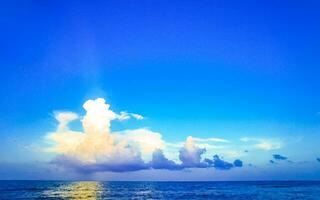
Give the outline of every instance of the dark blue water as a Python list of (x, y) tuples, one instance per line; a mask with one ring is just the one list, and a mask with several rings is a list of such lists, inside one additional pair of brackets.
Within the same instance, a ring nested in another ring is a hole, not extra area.
[(239, 199), (243, 200), (254, 199), (275, 199), (279, 200), (296, 199), (320, 199), (320, 182), (256, 182), (77, 182), (55, 181), (0, 181), (0, 199), (92, 199), (160, 199), (186, 199), (190, 200), (195, 199)]

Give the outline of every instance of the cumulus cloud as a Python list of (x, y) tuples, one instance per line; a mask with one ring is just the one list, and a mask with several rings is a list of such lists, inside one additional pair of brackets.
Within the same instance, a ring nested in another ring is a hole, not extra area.
[(233, 163), (234, 166), (237, 167), (242, 167), (243, 166), (243, 162), (239, 159), (236, 159)]
[(152, 168), (157, 169), (161, 169), (178, 170), (186, 168), (214, 168), (220, 170), (228, 170), (234, 167), (243, 167), (243, 162), (237, 158), (233, 163), (233, 164), (223, 160), (217, 155), (213, 156), (213, 160), (206, 158), (202, 161), (201, 156), (205, 151), (205, 149), (200, 148), (195, 145), (193, 139), (190, 135), (186, 141), (184, 145), (180, 150), (179, 159), (180, 157), (181, 164), (177, 164), (173, 161), (166, 158), (161, 150), (156, 150), (153, 154), (153, 158), (150, 163)]
[[(119, 160), (126, 160), (137, 157), (140, 151), (130, 148), (128, 140), (123, 140), (117, 141), (115, 136), (111, 133), (110, 129), (111, 121), (117, 118), (117, 114), (110, 110), (110, 105), (105, 103), (105, 99), (99, 98), (94, 100), (89, 100), (84, 103), (83, 107), (86, 111), (85, 115), (82, 119), (83, 132), (71, 131), (67, 126), (70, 121), (79, 118), (74, 113), (66, 112), (58, 112), (55, 116), (59, 123), (57, 131), (48, 134), (47, 139), (55, 143), (54, 147), (49, 148), (50, 151), (64, 155), (64, 157), (69, 157), (85, 164), (91, 164), (111, 162), (118, 163)], [(153, 136), (150, 131), (143, 136)]]
[(71, 112), (56, 112), (55, 115), (56, 120), (59, 122), (58, 129), (58, 130), (62, 131), (68, 129), (67, 125), (72, 121), (76, 120), (78, 117), (79, 116), (75, 113)]
[(273, 158), (276, 160), (287, 160), (287, 157), (283, 156), (279, 154), (273, 154)]
[(184, 145), (180, 150), (179, 158), (181, 161), (183, 166), (186, 167), (204, 167), (206, 166), (205, 163), (201, 162), (201, 155), (206, 152), (206, 149), (204, 148), (200, 148), (195, 145), (194, 142), (193, 138), (190, 136), (189, 136), (186, 141)]
[(232, 168), (233, 166), (232, 164), (221, 159), (220, 158), (218, 155), (214, 155), (213, 158), (213, 164), (214, 168), (223, 170), (227, 170)]
[(155, 169), (163, 169), (176, 170), (184, 168), (182, 166), (177, 164), (173, 161), (168, 159), (164, 156), (163, 151), (159, 149), (158, 149), (153, 152), (152, 161), (150, 162), (150, 166)]
[(241, 167), (243, 166), (243, 162), (239, 159), (234, 160), (234, 162), (232, 163), (226, 161), (221, 159), (220, 156), (216, 155), (214, 155), (212, 160), (209, 159), (205, 159), (204, 162), (206, 162), (208, 166), (208, 167), (212, 167), (219, 170), (229, 170), (233, 168), (234, 167)]
[[(213, 160), (207, 159), (202, 160), (202, 156), (207, 150), (200, 146), (209, 142), (229, 143), (229, 141), (219, 138), (194, 138), (189, 136), (184, 143), (175, 144), (166, 142), (162, 139), (162, 135), (147, 128), (143, 128), (113, 132), (110, 129), (112, 120), (119, 120), (121, 121), (130, 119), (131, 117), (140, 120), (144, 118), (141, 115), (125, 112), (116, 113), (110, 109), (110, 105), (105, 102), (101, 97), (94, 100), (89, 100), (84, 103), (83, 107), (86, 111), (85, 115), (81, 117), (72, 112), (56, 112), (55, 117), (58, 122), (57, 130), (47, 134), (46, 138), (53, 145), (45, 150), (58, 154), (51, 163), (64, 167), (73, 169), (79, 172), (87, 173), (103, 171), (111, 171), (115, 172), (132, 171), (148, 169), (156, 169), (179, 170), (187, 168), (205, 168), (212, 167), (218, 169), (229, 169), (242, 166), (242, 160), (235, 160), (233, 164), (222, 160), (217, 155), (213, 157)], [(164, 151), (173, 147), (180, 148), (178, 154), (179, 160), (178, 164), (166, 157)], [(83, 131), (74, 131), (69, 128), (69, 123), (80, 118)], [(197, 140), (201, 145), (196, 145)]]
[(141, 129), (128, 130), (120, 131), (113, 134), (116, 141), (124, 141), (132, 147), (134, 147), (137, 149), (139, 149), (143, 156), (147, 157), (153, 153), (156, 149), (163, 149), (165, 146), (165, 142), (162, 138), (162, 136), (160, 133), (154, 132), (146, 128), (139, 128)]

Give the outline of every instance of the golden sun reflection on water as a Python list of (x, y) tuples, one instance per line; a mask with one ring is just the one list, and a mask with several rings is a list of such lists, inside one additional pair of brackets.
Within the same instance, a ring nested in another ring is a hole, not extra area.
[(60, 187), (56, 190), (47, 192), (47, 197), (52, 197), (65, 199), (80, 200), (85, 200), (83, 199), (91, 200), (95, 200), (100, 199), (102, 188), (102, 187), (101, 183), (92, 181), (83, 181), (81, 182), (75, 182), (66, 184)]

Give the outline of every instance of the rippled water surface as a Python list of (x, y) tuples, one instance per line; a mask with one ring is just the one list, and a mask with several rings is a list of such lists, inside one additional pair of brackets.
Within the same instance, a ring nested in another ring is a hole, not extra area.
[(0, 199), (87, 199), (91, 200), (100, 199), (189, 199), (241, 199), (245, 200), (250, 199), (275, 199), (279, 200), (286, 199), (320, 199), (320, 182), (232, 182), (88, 182), (44, 181), (0, 181)]

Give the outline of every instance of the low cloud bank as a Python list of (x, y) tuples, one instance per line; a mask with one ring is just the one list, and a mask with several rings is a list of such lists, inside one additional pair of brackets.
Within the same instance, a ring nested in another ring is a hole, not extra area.
[[(89, 173), (103, 171), (121, 172), (151, 169), (181, 170), (188, 168), (214, 168), (220, 170), (228, 170), (235, 167), (243, 167), (242, 161), (237, 159), (232, 163), (222, 160), (217, 154), (211, 159), (206, 158), (202, 159), (203, 155), (207, 149), (198, 147), (194, 142), (198, 141), (202, 142), (205, 141), (229, 143), (229, 141), (223, 139), (213, 138), (206, 139), (196, 138), (189, 136), (179, 151), (179, 163), (169, 159), (165, 156), (166, 144), (160, 133), (154, 132), (146, 128), (142, 128), (133, 130), (126, 130), (115, 132), (111, 132), (110, 128), (112, 120), (126, 120), (133, 118), (140, 121), (144, 118), (142, 115), (125, 112), (116, 113), (110, 110), (110, 105), (106, 103), (104, 99), (98, 98), (99, 99), (85, 101), (83, 107), (87, 113), (82, 117), (72, 112), (56, 112), (55, 117), (59, 123), (56, 131), (49, 133), (46, 138), (53, 145), (45, 150), (58, 154), (51, 163), (83, 173)], [(69, 128), (69, 123), (80, 118), (81, 120), (83, 131), (74, 131)]]

